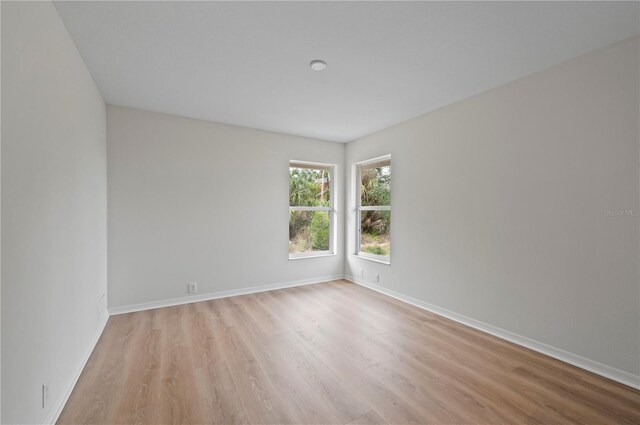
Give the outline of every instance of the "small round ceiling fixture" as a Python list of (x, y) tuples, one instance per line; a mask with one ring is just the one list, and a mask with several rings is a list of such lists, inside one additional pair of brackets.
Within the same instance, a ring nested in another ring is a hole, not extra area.
[(314, 60), (310, 62), (309, 66), (310, 66), (312, 70), (316, 71), (320, 71), (325, 69), (327, 67), (327, 63), (325, 61), (321, 60)]

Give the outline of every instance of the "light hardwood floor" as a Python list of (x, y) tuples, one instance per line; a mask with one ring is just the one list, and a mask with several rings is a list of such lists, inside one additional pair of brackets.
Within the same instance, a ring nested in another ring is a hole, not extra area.
[(111, 317), (102, 336), (59, 419), (58, 424), (166, 424), (231, 423), (369, 424), (402, 423), (553, 424), (557, 423), (618, 424), (640, 424), (640, 392), (630, 388), (348, 282), (338, 281), (127, 314)]

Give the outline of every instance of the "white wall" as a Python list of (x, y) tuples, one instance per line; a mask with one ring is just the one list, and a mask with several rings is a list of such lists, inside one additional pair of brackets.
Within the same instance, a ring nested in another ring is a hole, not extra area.
[(640, 373), (640, 301), (638, 216), (606, 216), (605, 210), (639, 210), (639, 42), (637, 37), (591, 53), (485, 93), (365, 137), (347, 145), (346, 166), (377, 156), (392, 153), (392, 263), (389, 267), (354, 257), (354, 212), (353, 183), (349, 173), (346, 227), (347, 275), (357, 276), (364, 267), (365, 281), (372, 282), (374, 273), (380, 273), (382, 286), (427, 303), (524, 336), (633, 375)]
[[(105, 105), (93, 81), (52, 4), (48, 2), (2, 2), (2, 119), (1, 210), (2, 254), (2, 423), (39, 423), (52, 420), (102, 325), (97, 303), (106, 290), (106, 139)], [(41, 384), (49, 382), (50, 396), (45, 410), (41, 408)]]
[(291, 159), (337, 164), (336, 206), (338, 210), (338, 236), (343, 234), (343, 198), (341, 186), (345, 145), (119, 107), (107, 106), (108, 145), (109, 308), (187, 297), (187, 282), (198, 282), (199, 295), (266, 285), (297, 282), (343, 275), (344, 268), (342, 236), (337, 239), (338, 256), (288, 261), (288, 164)]

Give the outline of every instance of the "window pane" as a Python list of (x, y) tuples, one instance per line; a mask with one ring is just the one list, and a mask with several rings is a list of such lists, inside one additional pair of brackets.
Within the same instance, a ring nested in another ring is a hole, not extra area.
[(390, 256), (391, 244), (390, 235), (391, 211), (373, 210), (375, 211), (361, 211), (360, 236), (360, 247), (359, 251), (382, 256)]
[(390, 188), (391, 172), (391, 164), (385, 165), (377, 164), (377, 167), (371, 167), (363, 166), (360, 171), (361, 187), (360, 186), (361, 202), (362, 206), (391, 206), (391, 192)]
[(318, 251), (328, 251), (330, 246), (330, 211), (290, 211), (289, 230), (289, 253), (300, 253)]
[(289, 206), (330, 206), (330, 174), (329, 170), (323, 169), (317, 169), (290, 167), (289, 192)]

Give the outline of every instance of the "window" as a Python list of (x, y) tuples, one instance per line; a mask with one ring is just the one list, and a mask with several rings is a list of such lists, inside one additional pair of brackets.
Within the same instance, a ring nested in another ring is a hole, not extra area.
[(333, 179), (334, 166), (296, 161), (291, 161), (289, 171), (289, 259), (295, 259), (334, 254), (334, 238), (335, 221)]
[(386, 156), (356, 164), (356, 177), (357, 221), (356, 225), (357, 233), (356, 239), (357, 255), (362, 257), (390, 264), (391, 242), (390, 234), (391, 228), (391, 156)]

